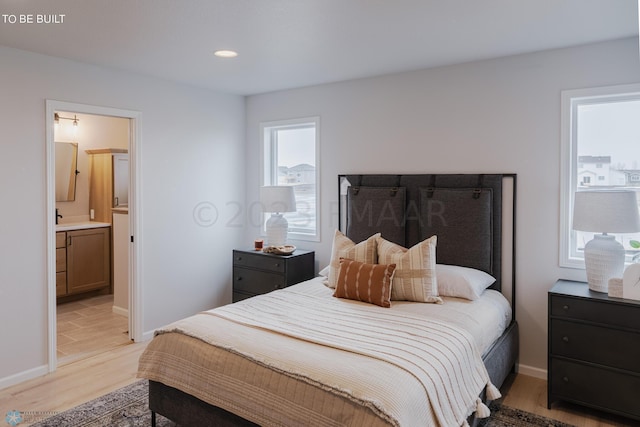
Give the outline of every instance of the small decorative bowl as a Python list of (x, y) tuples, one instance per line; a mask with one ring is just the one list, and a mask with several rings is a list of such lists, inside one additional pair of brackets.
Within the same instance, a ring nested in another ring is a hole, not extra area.
[(268, 246), (263, 249), (264, 254), (265, 253), (270, 253), (278, 255), (289, 255), (293, 253), (296, 249), (296, 247), (292, 245), (284, 245), (282, 246)]

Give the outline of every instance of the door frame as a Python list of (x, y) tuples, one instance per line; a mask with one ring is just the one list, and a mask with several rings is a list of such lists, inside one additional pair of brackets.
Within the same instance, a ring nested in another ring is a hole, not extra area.
[(47, 274), (48, 368), (49, 372), (55, 371), (57, 367), (57, 325), (56, 302), (56, 277), (55, 242), (56, 238), (55, 215), (55, 160), (54, 137), (54, 113), (59, 110), (71, 112), (117, 117), (129, 119), (130, 126), (129, 131), (129, 223), (131, 240), (129, 245), (129, 336), (136, 342), (143, 341), (142, 270), (139, 265), (141, 258), (142, 248), (140, 234), (141, 206), (141, 176), (140, 146), (141, 112), (137, 111), (46, 99), (45, 121), (46, 131), (46, 190), (47, 198), (46, 202), (47, 234)]

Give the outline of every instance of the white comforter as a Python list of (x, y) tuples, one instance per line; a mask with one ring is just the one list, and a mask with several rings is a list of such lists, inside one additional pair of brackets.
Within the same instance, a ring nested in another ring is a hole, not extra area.
[[(388, 309), (357, 302), (333, 298), (331, 290), (316, 279), (280, 291), (200, 314), (176, 323), (160, 331), (159, 335), (177, 333), (196, 338), (290, 377), (347, 399), (374, 412), (387, 425), (437, 425), (444, 426), (465, 425), (467, 416), (477, 408), (477, 395), (490, 382), (480, 356), (502, 332), (511, 319), (508, 303), (498, 292), (489, 291), (479, 300), (473, 302), (448, 297), (443, 305), (396, 302)], [(141, 376), (178, 386), (162, 375), (162, 359), (151, 351), (147, 361), (141, 357)], [(269, 424), (273, 414), (264, 419), (246, 409), (241, 415), (262, 424)], [(211, 395), (210, 403), (225, 407), (225, 400)], [(145, 367), (152, 359), (157, 359), (154, 367)], [(292, 410), (286, 417), (299, 416)]]

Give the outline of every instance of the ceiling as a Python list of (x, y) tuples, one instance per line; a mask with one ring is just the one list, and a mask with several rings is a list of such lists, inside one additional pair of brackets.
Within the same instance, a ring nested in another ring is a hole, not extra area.
[[(638, 34), (638, 0), (91, 0), (0, 0), (1, 14), (26, 15), (58, 15), (59, 24), (9, 24), (0, 18), (0, 44), (11, 47), (103, 66), (145, 74), (224, 92), (245, 95), (452, 64), (634, 36)], [(212, 54), (219, 49), (238, 50), (239, 57), (221, 60)]]

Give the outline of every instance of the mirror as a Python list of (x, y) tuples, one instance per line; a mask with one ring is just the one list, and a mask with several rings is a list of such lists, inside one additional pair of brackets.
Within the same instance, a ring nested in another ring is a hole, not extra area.
[(55, 142), (55, 188), (56, 202), (71, 201), (75, 201), (76, 186), (77, 166), (78, 143)]

